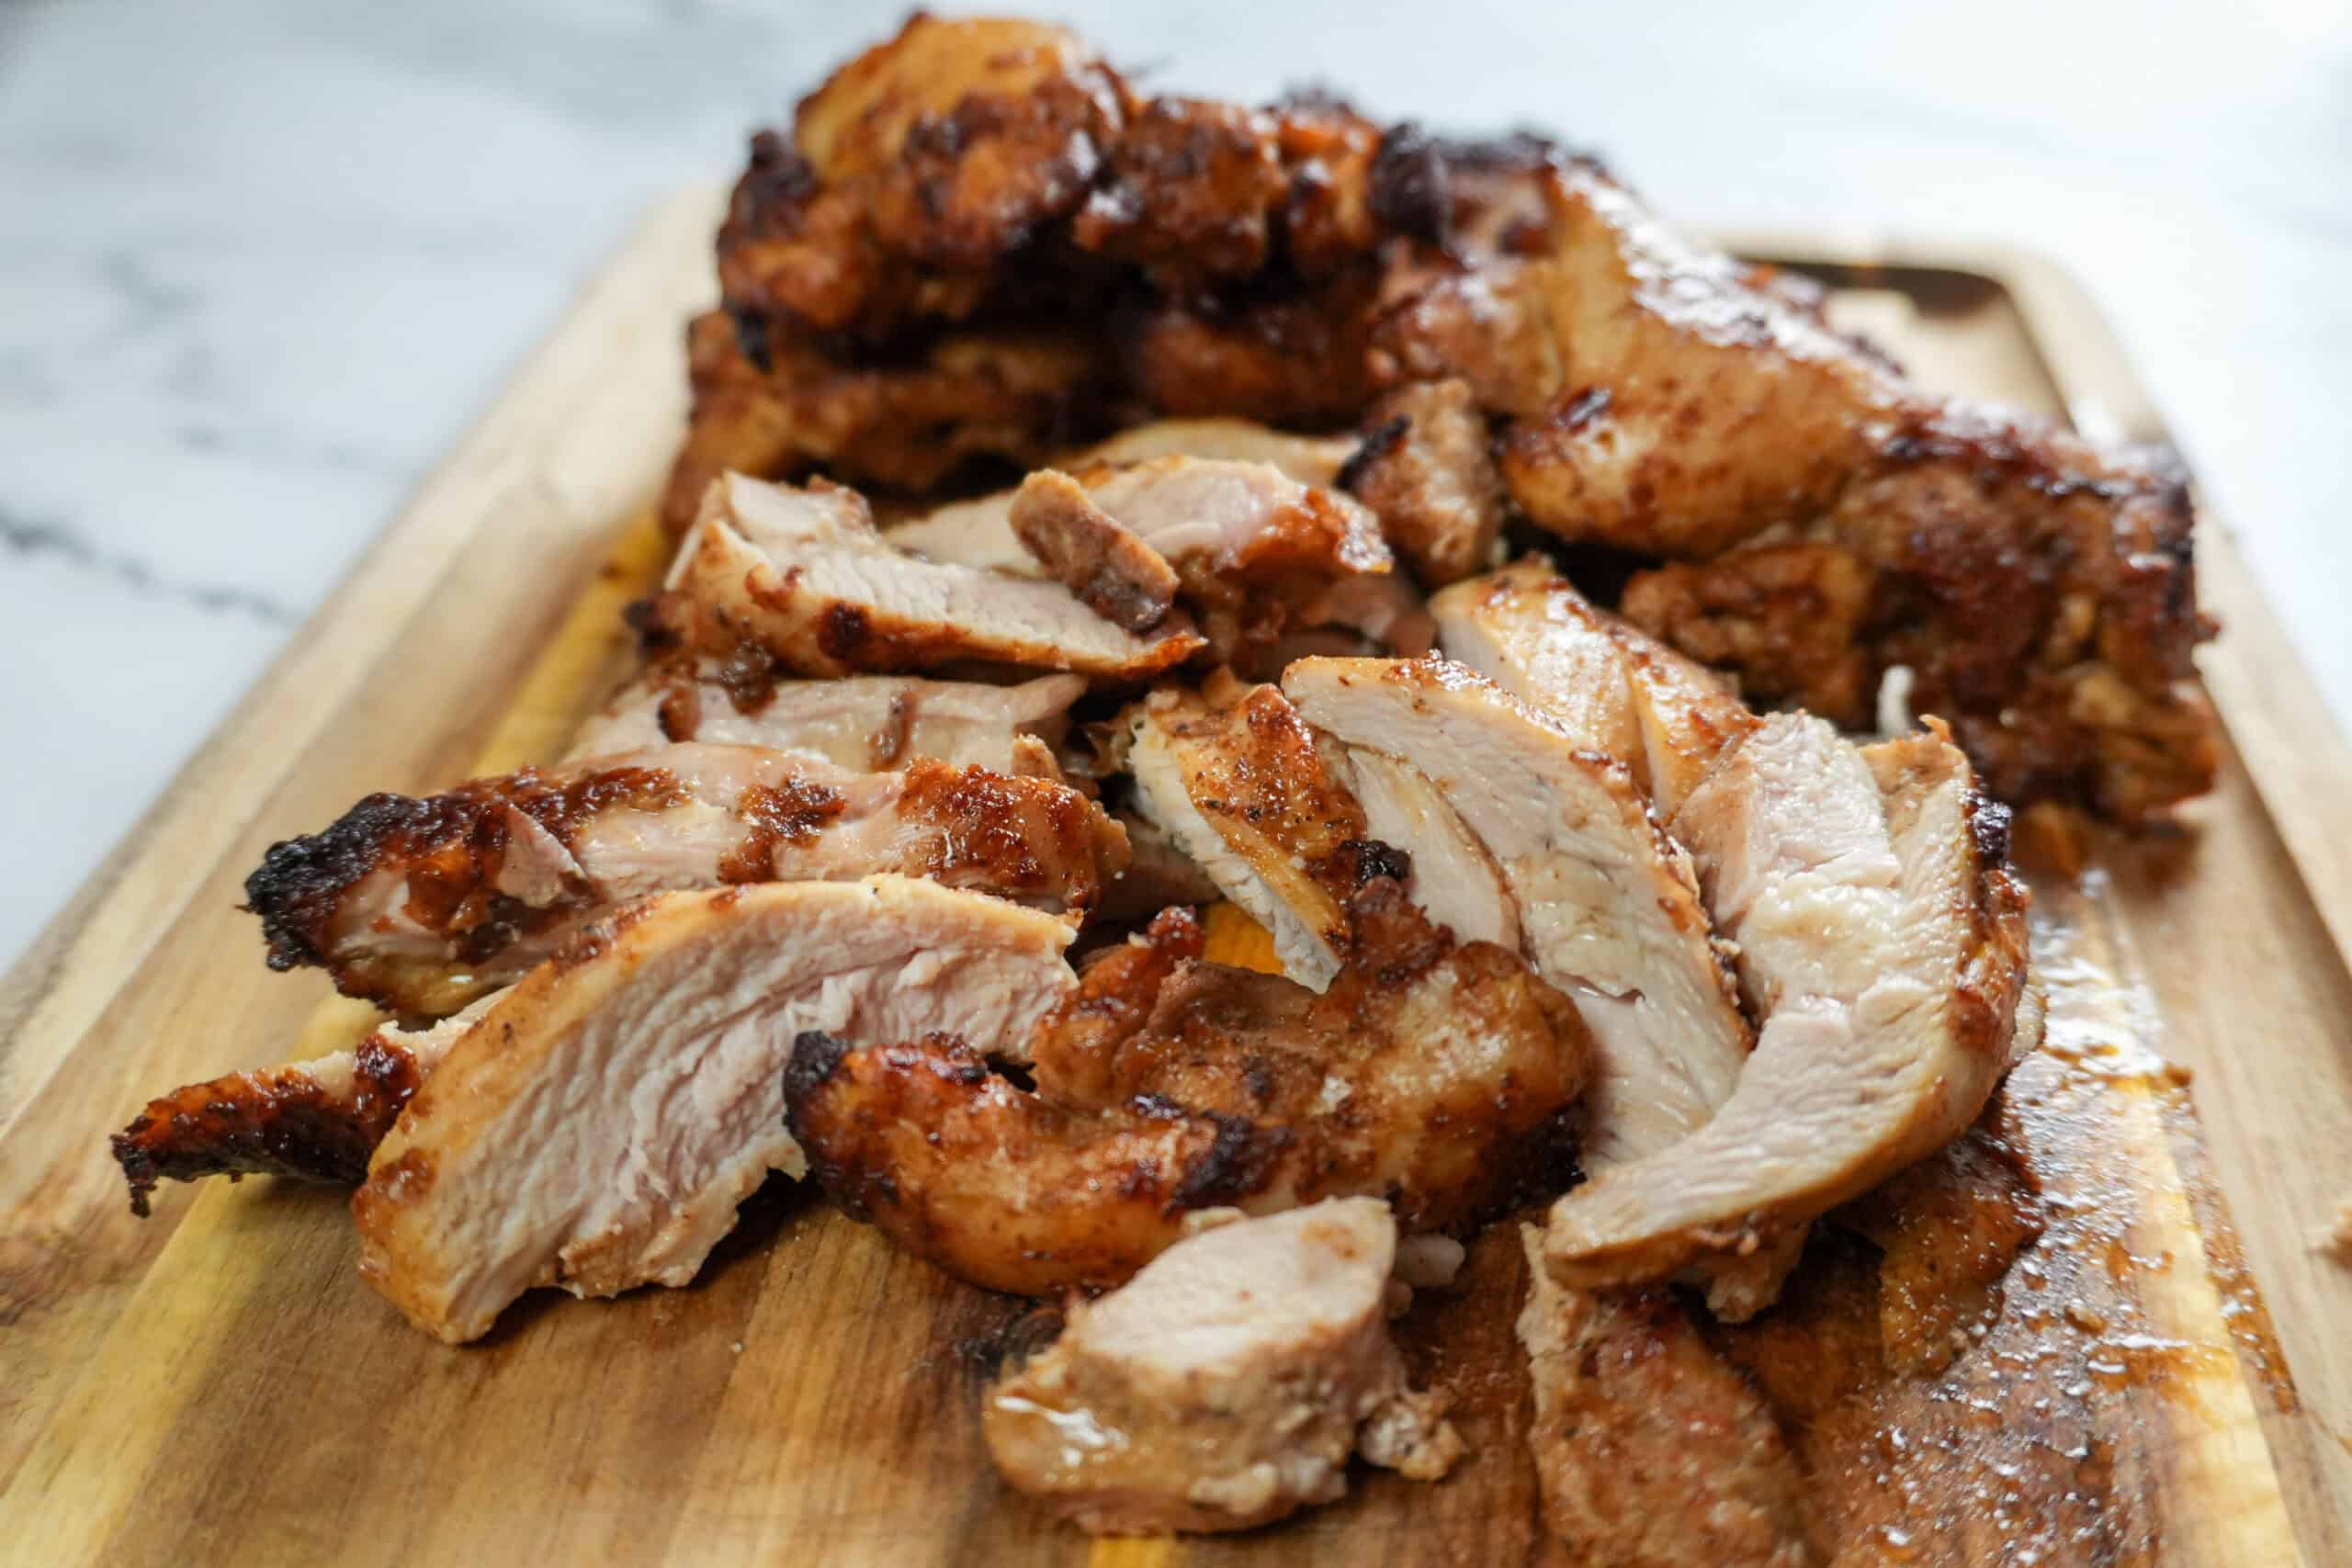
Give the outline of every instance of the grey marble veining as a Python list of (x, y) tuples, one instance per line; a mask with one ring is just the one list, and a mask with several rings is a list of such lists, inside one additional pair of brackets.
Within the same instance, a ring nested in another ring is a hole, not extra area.
[[(18, 951), (195, 749), (648, 202), (682, 182), (732, 171), (747, 129), (775, 118), (829, 63), (894, 28), (903, 6), (562, 3), (89, 0), (0, 7), (0, 714), (66, 765), (13, 769), (1, 777), (0, 962)], [(2352, 448), (2340, 433), (2352, 400), (2352, 13), (2332, 0), (2260, 0), (2249, 6), (2001, 4), (1950, 8), (1720, 4), (1594, 7), (1532, 3), (1388, 6), (1056, 4), (1157, 85), (1258, 96), (1306, 80), (1340, 85), (1381, 113), (1453, 126), (1539, 123), (1608, 153), (1667, 211), (1690, 220), (1994, 237), (2039, 246), (2076, 269), (2111, 312), (2207, 486), (2236, 521), (2281, 617), (2343, 713), (2352, 711), (2352, 637), (2338, 598), (2352, 568)]]

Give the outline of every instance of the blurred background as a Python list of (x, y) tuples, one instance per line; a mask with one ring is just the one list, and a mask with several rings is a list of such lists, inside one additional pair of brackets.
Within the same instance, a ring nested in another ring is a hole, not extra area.
[[(19, 761), (0, 773), (0, 964), (12, 960), (171, 778), (650, 202), (684, 182), (732, 176), (749, 130), (774, 121), (835, 62), (896, 28), (901, 5), (254, 0), (0, 4), (0, 708)], [(2220, 517), (2235, 525), (2273, 604), (2343, 719), (2352, 713), (2352, 6), (2339, 0), (1872, 6), (1555, 3), (1091, 5), (1059, 0), (1038, 9), (1079, 25), (1150, 86), (1260, 99), (1303, 82), (1336, 86), (1375, 115), (1472, 130), (1531, 123), (1605, 155), (1668, 216), (1686, 222), (1999, 240), (2039, 248), (2075, 271), (2111, 316)]]

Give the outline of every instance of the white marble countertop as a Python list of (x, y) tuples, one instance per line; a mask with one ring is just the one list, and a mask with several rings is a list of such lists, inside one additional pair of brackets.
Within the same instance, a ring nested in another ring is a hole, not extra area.
[[(0, 709), (28, 765), (0, 775), (0, 963), (14, 956), (153, 799), (650, 201), (684, 181), (733, 173), (747, 130), (774, 118), (835, 59), (896, 27), (903, 0), (880, 6), (436, 0), (371, 6), (313, 0), (19, 4), (0, 11)], [(2335, 0), (1972, 6), (1964, 22), (1923, 7), (1725, 4), (1599, 7), (1518, 3), (1120, 6), (1061, 0), (1043, 8), (1079, 22), (1155, 84), (1255, 97), (1306, 80), (1339, 85), (1380, 114), (1464, 129), (1532, 122), (1605, 152), (1666, 211), (1689, 220), (2004, 239), (2041, 248), (2076, 270), (2109, 311), (2209, 491), (2239, 525), (2259, 577), (2341, 716), (2352, 713), (2352, 625), (2336, 601), (2352, 564), (2352, 12)]]

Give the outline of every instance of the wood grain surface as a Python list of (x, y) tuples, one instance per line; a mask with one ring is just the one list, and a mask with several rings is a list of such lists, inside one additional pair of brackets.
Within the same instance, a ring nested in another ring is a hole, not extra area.
[[(1458, 1389), (1475, 1458), (1440, 1487), (1366, 1476), (1351, 1499), (1283, 1529), (1229, 1540), (1086, 1543), (997, 1482), (978, 1446), (975, 1400), (992, 1370), (1052, 1331), (1046, 1311), (954, 1285), (780, 1180), (759, 1194), (695, 1287), (594, 1303), (533, 1296), (481, 1345), (453, 1351), (416, 1334), (360, 1284), (342, 1193), (262, 1180), (165, 1190), (147, 1223), (131, 1219), (103, 1140), (153, 1091), (346, 1039), (368, 1016), (309, 976), (268, 974), (239, 886), (268, 841), (322, 825), (371, 789), (419, 789), (552, 755), (630, 657), (617, 609), (659, 572), (664, 546), (646, 513), (684, 413), (678, 324), (707, 296), (713, 193), (691, 191), (657, 211), (279, 662), (0, 991), (0, 1561), (189, 1562), (1515, 1562), (1536, 1557), (1533, 1478), (1516, 1440), (1525, 1412), (1511, 1377), (1516, 1247), (1476, 1247), (1468, 1289), (1418, 1309), (1405, 1330), (1420, 1371)], [(2224, 529), (2207, 520), (2205, 596), (2232, 626), (2204, 664), (2235, 743), (2216, 795), (2165, 840), (2098, 843), (2081, 879), (2040, 878), (2039, 942), (2057, 986), (2056, 1049), (2011, 1080), (2007, 1111), (2048, 1148), (2056, 1182), (2134, 1264), (2070, 1273), (2057, 1246), (2048, 1273), (2068, 1298), (2022, 1297), (1950, 1377), (1904, 1393), (1911, 1435), (1941, 1434), (1952, 1463), (1903, 1472), (1909, 1493), (1849, 1489), (1852, 1561), (2139, 1561), (2203, 1564), (2352, 1562), (2352, 1276), (2314, 1253), (2313, 1233), (2352, 1185), (2352, 906), (2345, 748), (2256, 599)], [(1821, 266), (1842, 318), (1887, 338), (1928, 384), (2074, 412), (2101, 433), (2162, 434), (2088, 305), (2030, 257), (1883, 245), (1826, 254), (1800, 236), (1746, 236), (1745, 250)], [(1255, 933), (1221, 914), (1216, 950), (1247, 958)]]

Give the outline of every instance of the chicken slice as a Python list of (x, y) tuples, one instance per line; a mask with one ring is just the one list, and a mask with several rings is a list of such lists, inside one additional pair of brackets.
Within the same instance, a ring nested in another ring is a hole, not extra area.
[(1083, 470), (1081, 478), (1096, 504), (1168, 560), (1191, 569), (1188, 586), (1197, 587), (1204, 578), (1306, 572), (1324, 576), (1388, 572), (1394, 564), (1376, 519), (1361, 502), (1336, 490), (1302, 484), (1272, 464), (1171, 457)]
[(1088, 607), (1134, 633), (1147, 633), (1165, 619), (1182, 583), (1176, 570), (1159, 552), (1104, 510), (1084, 484), (1064, 472), (1048, 468), (1030, 474), (1015, 493), (1007, 517), (1014, 536), (1050, 579), (1062, 582)]
[(1364, 418), (1367, 440), (1344, 470), (1340, 484), (1376, 513), (1385, 536), (1425, 584), (1437, 587), (1471, 576), (1493, 565), (1504, 516), (1502, 486), (1489, 448), (1487, 421), (1466, 380), (1408, 383), (1377, 400)]
[(1585, 746), (1625, 761), (1661, 815), (1670, 816), (1728, 743), (1755, 727), (1755, 717), (1713, 674), (1589, 603), (1544, 562), (1532, 557), (1435, 594), (1430, 604), (1445, 651), (1559, 724)]
[(1545, 1249), (1551, 1269), (1571, 1285), (1650, 1280), (1726, 1252), (1741, 1254), (1856, 1196), (1951, 1140), (1973, 1121), (2012, 1059), (2026, 978), (2025, 888), (2006, 870), (2007, 811), (1981, 796), (1969, 764), (1940, 728), (1855, 750), (1815, 718), (1777, 715), (1726, 759), (1677, 814), (1677, 829), (1693, 850), (1764, 1025), (1755, 1056), (1716, 1117), (1680, 1144), (1599, 1174), (1554, 1205)]
[(817, 480), (805, 489), (771, 485), (729, 473), (714, 483), (667, 579), (658, 615), (666, 629), (694, 651), (729, 658), (750, 644), (801, 674), (830, 676), (865, 671), (913, 670), (968, 660), (1068, 671), (1108, 680), (1142, 681), (1180, 664), (1202, 645), (1199, 637), (1172, 620), (1146, 639), (1096, 615), (1061, 586), (921, 558), (895, 547), (876, 533), (866, 502), (854, 492)]
[(1880, 1338), (1887, 1369), (1901, 1377), (1934, 1375), (1952, 1364), (2000, 1310), (2003, 1280), (2019, 1255), (2041, 1236), (2046, 1225), (2038, 1186), (2027, 1160), (1996, 1135), (1979, 1126), (1837, 1213), (1832, 1219), (1867, 1236), (1880, 1249), (1878, 1306)]
[[(1095, 445), (1057, 458), (1054, 466), (1074, 475), (1104, 478), (1125, 468), (1172, 458), (1213, 465), (1207, 471), (1271, 468), (1297, 487), (1333, 491), (1341, 468), (1360, 446), (1354, 437), (1302, 437), (1242, 419), (1205, 418), (1164, 420), (1133, 427)], [(1024, 576), (1047, 575), (1012, 527), (1012, 506), (1017, 491), (1010, 490), (942, 505), (916, 518), (885, 526), (882, 536), (894, 546), (941, 562), (956, 562)]]
[(1088, 605), (1130, 632), (1149, 630), (1179, 598), (1194, 612), (1218, 661), (1257, 664), (1280, 638), (1329, 626), (1361, 634), (1383, 649), (1411, 638), (1419, 601), (1408, 583), (1396, 580), (1377, 517), (1336, 488), (1303, 483), (1276, 463), (1171, 455), (1121, 464), (1082, 463), (1035, 472), (1014, 491), (951, 505), (885, 531), (888, 541), (927, 558), (1061, 582)]
[(2165, 456), (2097, 445), (2034, 419), (1928, 397), (1867, 345), (1826, 325), (1815, 292), (1677, 241), (1603, 174), (1589, 166), (1560, 170), (1529, 275), (1549, 303), (1544, 311), (1487, 322), (1494, 331), (1542, 330), (1555, 338), (1559, 374), (1538, 412), (1518, 419), (1498, 440), (1500, 468), (1513, 498), (1531, 521), (1571, 539), (1668, 559), (1626, 586), (1624, 612), (1699, 659), (1736, 667), (1748, 691), (1858, 725), (1886, 671), (1909, 671), (1921, 710), (1944, 714), (1992, 786), (2006, 796), (2074, 799), (2131, 821), (2210, 786), (2217, 757), (2211, 712), (2191, 685), (2193, 649), (2213, 627), (2195, 608), (2191, 498), (2178, 468)]
[(1092, 800), (1062, 784), (918, 759), (901, 772), (860, 774), (768, 749), (692, 743), (473, 781), (431, 798), (373, 795), (322, 833), (276, 843), (246, 883), (247, 906), (261, 918), (275, 969), (314, 964), (331, 970), (339, 988), (407, 1016), (440, 1015), (521, 976), (591, 913), (640, 894), (751, 882), (852, 879), (888, 870), (1069, 910), (1087, 910), (1127, 863), (1125, 834)]
[(1282, 684), (1307, 723), (1352, 748), (1391, 754), (1428, 777), (1494, 857), (1518, 906), (1521, 945), (1540, 974), (1573, 998), (1597, 1043), (1600, 1057), (1589, 1112), (1587, 1159), (1596, 1168), (1668, 1147), (1699, 1127), (1733, 1091), (1751, 1043), (1684, 853), (1657, 824), (1626, 767), (1580, 746), (1556, 725), (1465, 667), (1445, 661), (1311, 659), (1292, 665)]
[(1410, 1231), (1452, 1229), (1562, 1179), (1562, 1117), (1587, 1078), (1590, 1047), (1574, 1010), (1514, 955), (1485, 942), (1461, 945), (1420, 919), (1393, 883), (1378, 880), (1358, 900), (1365, 947), (1321, 998), (1279, 976), (1198, 962), (1199, 931), (1183, 914), (1157, 921), (1148, 938), (1106, 955), (1029, 1041), (1037, 1090), (1025, 1092), (952, 1041), (852, 1048), (813, 1033), (796, 1051), (786, 1093), (791, 1127), (818, 1179), (842, 1207), (956, 1277), (988, 1288), (1035, 1295), (1119, 1284), (1181, 1237), (1189, 1213), (1225, 1205), (1266, 1214), (1335, 1196), (1382, 1195)]
[(494, 993), (426, 1029), (410, 1031), (388, 1024), (374, 1031), (352, 1049), (303, 1062), (243, 1072), (185, 1087), (152, 1101), (109, 1145), (129, 1185), (131, 1212), (143, 1218), (149, 1212), (149, 1197), (161, 1179), (191, 1182), (211, 1175), (266, 1174), (350, 1185), (364, 1179), (369, 1157), (403, 1107), (453, 1044), (501, 993)]
[(1537, 1470), (1547, 1530), (1576, 1562), (1597, 1568), (1797, 1568), (1819, 1561), (1806, 1520), (1803, 1475), (1770, 1405), (1739, 1371), (1706, 1345), (1677, 1298), (1666, 1291), (1586, 1291), (1564, 1287), (1546, 1273), (1539, 1231), (1521, 1226), (1531, 1273), (1530, 1294), (1516, 1326), (1529, 1360), (1536, 1413), (1527, 1438)]
[(1370, 843), (1363, 810), (1325, 767), (1306, 727), (1278, 689), (1215, 682), (1197, 694), (1163, 688), (1135, 710), (1127, 765), (1137, 785), (1137, 805), (1225, 893), (1272, 931), (1277, 953), (1291, 978), (1319, 991), (1337, 972), (1350, 945), (1344, 903), (1370, 871), (1398, 876), (1406, 869), (1381, 857)]
[(1459, 940), (1492, 942), (1516, 953), (1521, 945), (1517, 903), (1493, 857), (1430, 781), (1417, 770), (1384, 752), (1326, 740), (1318, 750), (1334, 780), (1354, 795), (1363, 812), (1369, 839), (1403, 852), (1410, 874), (1402, 879), (1408, 893), (1431, 919), (1451, 929)]
[[(1592, 604), (1540, 559), (1532, 557), (1438, 594), (1430, 604), (1450, 651), (1553, 720), (1581, 743), (1626, 762), (1660, 817), (1677, 807), (1730, 743), (1756, 728), (1756, 717), (1707, 672)], [(1804, 1248), (1804, 1228), (1796, 1225), (1747, 1252), (1712, 1258), (1702, 1277), (1711, 1308), (1722, 1318), (1743, 1322), (1771, 1303)]]
[(1464, 1450), (1436, 1398), (1412, 1393), (1385, 1321), (1397, 1241), (1395, 1221), (1378, 1199), (1354, 1197), (1213, 1226), (1177, 1243), (1110, 1295), (1074, 1306), (1057, 1343), (987, 1391), (982, 1430), (996, 1467), (1015, 1488), (1045, 1499), (1091, 1534), (1244, 1530), (1345, 1495), (1347, 1461), (1354, 1450), (1421, 1481), (1441, 1479)]
[(752, 167), (735, 189), (718, 243), (718, 277), (729, 306), (754, 316), (784, 315), (827, 333), (888, 339), (908, 321), (969, 316), (988, 297), (1006, 262), (1081, 204), (1124, 129), (1132, 103), (1123, 81), (1081, 40), (1061, 28), (1011, 18), (942, 18), (917, 13), (895, 37), (845, 63), (797, 106), (790, 141), (769, 130), (753, 139)]
[(1595, 169), (1566, 170), (1557, 186), (1547, 265), (1538, 274), (1564, 363), (1563, 388), (1542, 416), (1519, 422), (1501, 442), (1501, 470), (1515, 500), (1533, 521), (1571, 536), (1654, 554), (1704, 557), (1740, 542), (1770, 525), (1826, 506), (1870, 454), (1871, 416), (1891, 412), (1905, 390), (1886, 366), (1833, 332), (1792, 297), (1753, 287), (1755, 269), (1685, 244), (1644, 211), (1630, 195)]
[(1181, 589), (1219, 662), (1247, 662), (1284, 634), (1335, 624), (1361, 631), (1374, 623), (1383, 630), (1400, 618), (1386, 595), (1358, 596), (1347, 585), (1388, 580), (1394, 564), (1374, 515), (1344, 492), (1300, 484), (1272, 465), (1171, 457), (1123, 467), (1085, 468), (1073, 477), (1050, 468), (1030, 476), (1015, 497), (1010, 516), (1014, 534), (1048, 573), (1105, 615), (1132, 629), (1156, 624)]
[(619, 690), (575, 735), (566, 760), (578, 761), (677, 742), (758, 746), (814, 758), (856, 772), (889, 770), (917, 757), (1014, 773), (1016, 741), (1024, 736), (1058, 743), (1069, 705), (1085, 692), (1085, 680), (1075, 675), (1050, 675), (1007, 686), (905, 676), (857, 676), (819, 681), (776, 679), (764, 660), (659, 660)]
[(800, 1175), (806, 1162), (783, 1123), (782, 1073), (795, 1038), (815, 1029), (846, 1040), (892, 1040), (950, 1028), (988, 1042), (1021, 1040), (1075, 982), (1061, 954), (1072, 933), (1063, 921), (1000, 900), (896, 875), (856, 882), (779, 884), (645, 898), (590, 925), (481, 1016), (413, 1098), (377, 1151), (353, 1206), (366, 1279), (424, 1331), (453, 1344), (478, 1337), (524, 1290), (552, 1284), (581, 1297), (611, 1295), (643, 1283), (684, 1284), (733, 1224), (736, 1207), (773, 1169)]
[(1528, 557), (1493, 572), (1448, 587), (1429, 601), (1444, 656), (1472, 669), (1548, 718), (1589, 750), (1624, 761), (1646, 789), (1646, 757), (1622, 647), (1600, 615), (1539, 558)]
[(983, 1057), (951, 1039), (850, 1049), (820, 1032), (802, 1034), (785, 1078), (788, 1127), (809, 1161), (809, 1172), (847, 1214), (873, 1224), (899, 1245), (956, 1278), (986, 1289), (1035, 1296), (1117, 1285), (1182, 1236), (1187, 1212), (1238, 1203), (1254, 1212), (1277, 1212), (1324, 1193), (1299, 1194), (1283, 1161), (1292, 1141), (1287, 1132), (1176, 1110), (1098, 1116), (1063, 1111), (991, 1073)]

